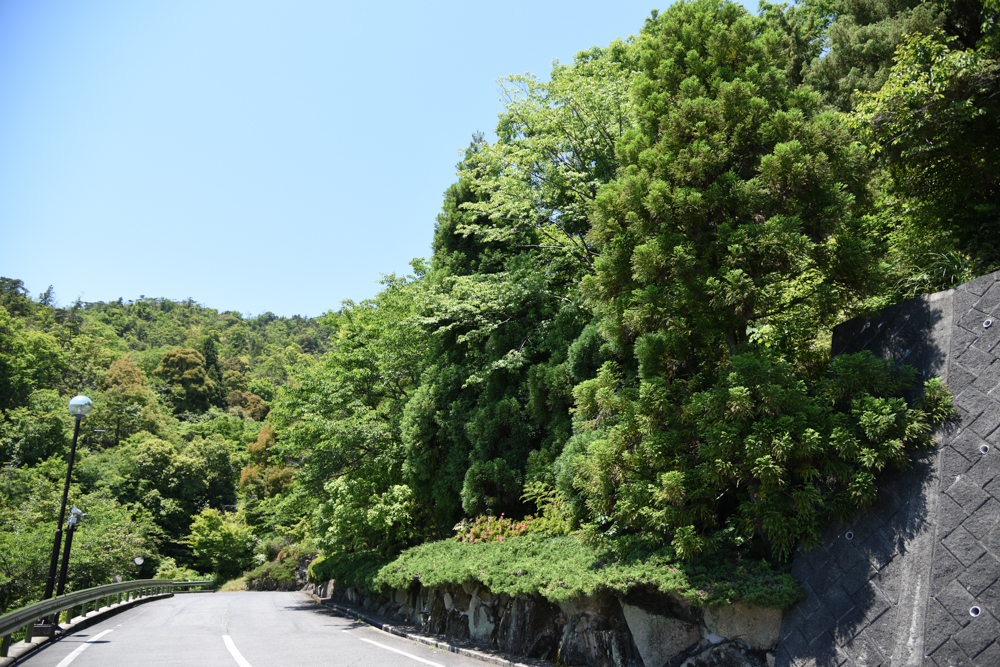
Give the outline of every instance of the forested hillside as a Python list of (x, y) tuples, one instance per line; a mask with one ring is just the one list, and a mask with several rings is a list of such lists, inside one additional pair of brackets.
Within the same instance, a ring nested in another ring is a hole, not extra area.
[[(257, 509), (254, 494), (264, 483), (256, 472), (248, 445), (258, 439), (273, 398), (294, 371), (311, 365), (330, 345), (330, 330), (313, 319), (277, 317), (270, 313), (248, 319), (237, 313), (221, 313), (195, 303), (143, 298), (135, 302), (79, 303), (57, 308), (52, 288), (32, 299), (18, 279), (0, 278), (0, 500), (0, 610), (41, 596), (64, 480), (72, 430), (67, 399), (80, 392), (92, 398), (95, 409), (83, 422), (69, 502), (88, 512), (74, 542), (70, 587), (77, 588), (105, 583), (115, 575), (137, 577), (184, 568), (212, 573), (215, 564), (192, 552), (189, 538), (193, 518), (223, 511), (239, 526), (246, 526), (244, 515)], [(239, 535), (247, 566), (257, 545), (249, 528)], [(141, 569), (132, 562), (136, 555), (145, 557)]]
[[(741, 598), (782, 606), (797, 594), (781, 573), (796, 546), (814, 542), (830, 519), (844, 518), (877, 502), (877, 475), (931, 443), (932, 430), (952, 415), (947, 388), (863, 354), (829, 359), (830, 331), (838, 323), (917, 294), (946, 288), (1000, 267), (1000, 26), (997, 0), (953, 2), (811, 0), (793, 5), (762, 4), (756, 17), (734, 3), (693, 0), (651, 15), (634, 38), (583, 51), (543, 79), (521, 74), (500, 81), (506, 101), (493, 144), (473, 135), (435, 224), (431, 260), (413, 260), (413, 276), (387, 276), (375, 298), (333, 309), (317, 321), (240, 316), (162, 300), (52, 308), (49, 294), (28, 301), (15, 281), (5, 282), (0, 323), (0, 388), (3, 398), (3, 540), (22, 540), (13, 552), (4, 542), (7, 600), (21, 599), (28, 540), (46, 540), (67, 436), (66, 398), (89, 391), (96, 408), (79, 468), (77, 502), (109, 507), (103, 520), (130, 537), (115, 544), (228, 578), (251, 569), (251, 580), (289, 578), (287, 561), (318, 550), (314, 577), (343, 576), (364, 586), (478, 576), (493, 577), (492, 590), (536, 591), (554, 598), (603, 586), (622, 589), (643, 582), (690, 593), (693, 601)], [(529, 579), (510, 581), (511, 562), (531, 563)]]

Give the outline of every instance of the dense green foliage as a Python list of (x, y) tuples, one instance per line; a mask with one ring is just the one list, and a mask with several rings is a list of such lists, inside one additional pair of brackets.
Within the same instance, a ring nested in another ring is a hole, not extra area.
[[(48, 571), (56, 512), (59, 494), (62, 490), (62, 481), (53, 478), (65, 470), (48, 463), (16, 475), (5, 474), (0, 505), (0, 610), (14, 608), (39, 597)], [(141, 571), (131, 560), (137, 556), (149, 557), (158, 537), (157, 527), (145, 516), (123, 505), (104, 492), (83, 493), (73, 493), (73, 503), (87, 509), (84, 525), (74, 535), (71, 565), (67, 577), (67, 590), (77, 590), (111, 582), (114, 575), (137, 579)]]
[(68, 445), (64, 398), (86, 388), (97, 405), (86, 433), (74, 492), (114, 503), (168, 568), (198, 566), (226, 578), (254, 566), (250, 580), (287, 581), (291, 567), (286, 546), (321, 550), (310, 575), (364, 588), (482, 581), (499, 593), (538, 593), (556, 601), (583, 592), (650, 584), (702, 605), (736, 599), (784, 607), (799, 595), (784, 569), (796, 547), (814, 544), (828, 521), (845, 519), (877, 502), (877, 476), (888, 467), (903, 467), (953, 413), (946, 387), (867, 355), (829, 357), (832, 326), (910, 296), (942, 289), (1000, 266), (993, 230), (998, 221), (1000, 35), (996, 0), (917, 2), (909, 0), (808, 0), (792, 5), (762, 3), (758, 17), (732, 2), (689, 0), (649, 17), (637, 35), (555, 65), (548, 81), (521, 74), (500, 81), (505, 100), (493, 143), (474, 135), (436, 221), (430, 261), (413, 260), (413, 276), (387, 276), (378, 295), (312, 320), (241, 316), (159, 299), (55, 308), (51, 290), (31, 302), (17, 280), (0, 282), (0, 457), (6, 463), (2, 515), (14, 517), (33, 502), (15, 481), (57, 469)]
[[(4, 278), (0, 280), (0, 484), (0, 611), (39, 598), (43, 589), (64, 480), (73, 422), (66, 409), (69, 397), (80, 392), (94, 399), (94, 411), (83, 421), (68, 502), (88, 512), (74, 539), (68, 586), (72, 590), (110, 582), (112, 576), (197, 575), (193, 567), (209, 573), (238, 574), (253, 562), (255, 543), (266, 531), (245, 525), (244, 553), (220, 555), (206, 545), (228, 544), (229, 524), (206, 525), (206, 518), (241, 506), (259, 524), (262, 501), (282, 490), (289, 477), (280, 466), (267, 484), (257, 483), (258, 444), (270, 434), (262, 425), (269, 403), (294, 369), (308, 367), (328, 345), (329, 330), (315, 320), (277, 318), (270, 314), (253, 318), (208, 309), (192, 302), (145, 299), (129, 303), (77, 303), (65, 308), (55, 306), (52, 288), (33, 301), (18, 280)], [(141, 569), (132, 562), (135, 556), (145, 557)]]
[[(738, 554), (782, 563), (798, 545), (815, 543), (827, 520), (846, 518), (877, 501), (877, 476), (888, 466), (906, 466), (912, 449), (929, 446), (931, 432), (951, 416), (950, 397), (938, 381), (918, 387), (912, 372), (865, 355), (828, 359), (832, 325), (909, 295), (944, 287), (997, 264), (986, 252), (971, 255), (970, 237), (981, 246), (988, 232), (940, 216), (931, 224), (929, 206), (897, 206), (933, 184), (947, 187), (930, 156), (877, 148), (911, 114), (894, 91), (910, 82), (900, 69), (915, 30), (968, 33), (970, 17), (989, 8), (911, 3), (804, 3), (793, 6), (764, 5), (756, 17), (734, 4), (693, 1), (653, 14), (637, 37), (580, 53), (570, 65), (556, 65), (547, 83), (527, 75), (502, 80), (506, 103), (493, 145), (474, 136), (438, 218), (430, 267), (404, 283), (409, 307), (400, 307), (395, 284), (368, 305), (348, 307), (356, 318), (374, 308), (392, 321), (377, 328), (387, 339), (364, 341), (372, 360), (386, 344), (409, 352), (399, 394), (377, 396), (387, 416), (376, 428), (354, 428), (360, 406), (339, 417), (329, 411), (336, 391), (355, 392), (348, 359), (329, 356), (274, 413), (284, 459), (321, 472), (317, 444), (355, 454), (324, 465), (325, 498), (313, 501), (314, 529), (327, 555), (317, 570), (347, 574), (338, 564), (362, 557), (377, 562), (404, 545), (448, 536), (454, 523), (458, 541), (417, 548), (441, 583), (463, 581), (464, 544), (497, 551), (498, 564), (519, 557), (507, 545), (580, 530), (588, 548), (620, 563), (645, 551), (678, 568)], [(969, 85), (950, 84), (951, 100), (968, 111), (953, 122), (928, 106), (928, 123), (909, 132), (984, 132), (978, 123), (997, 122), (987, 73), (996, 53), (979, 51), (955, 66), (969, 70)], [(401, 451), (403, 476), (379, 483), (381, 456)], [(995, 190), (981, 187), (980, 221), (994, 215)], [(402, 584), (374, 576), (372, 563), (357, 580), (371, 586)], [(344, 503), (341, 488), (357, 488), (367, 505)], [(968, 192), (936, 197), (938, 214)], [(391, 537), (384, 516), (395, 516)], [(393, 298), (391, 311), (375, 304)], [(897, 111), (893, 119), (874, 103)]]
[(1000, 248), (991, 232), (1000, 217), (1000, 141), (997, 137), (997, 118), (1000, 111), (1000, 39), (997, 26), (984, 25), (981, 39), (970, 44), (941, 30), (909, 36), (900, 46), (883, 88), (862, 98), (852, 120), (859, 134), (870, 143), (873, 153), (884, 156), (892, 179), (891, 193), (914, 209), (910, 223), (920, 234), (958, 252), (985, 267), (992, 267), (1000, 261)]
[[(720, 371), (714, 386), (695, 393), (676, 407), (654, 389), (640, 385), (638, 392), (620, 389), (621, 380), (604, 371), (597, 380), (596, 400), (582, 399), (580, 408), (594, 414), (605, 413), (604, 426), (582, 447), (567, 446), (561, 458), (563, 474), (561, 486), (581, 495), (590, 514), (602, 517), (604, 534), (672, 535), (671, 545), (680, 557), (690, 558), (744, 537), (762, 537), (777, 556), (787, 557), (799, 543), (816, 544), (828, 516), (844, 519), (870, 506), (876, 498), (875, 478), (889, 464), (906, 467), (910, 450), (930, 444), (931, 426), (940, 424), (950, 412), (950, 399), (938, 383), (928, 383), (925, 406), (909, 408), (900, 396), (913, 385), (870, 355), (840, 356), (832, 362), (830, 380), (808, 383), (788, 365), (765, 354), (735, 354)], [(656, 409), (661, 416), (668, 409), (681, 413), (673, 420), (655, 421), (648, 413)]]
[(381, 569), (389, 562), (393, 560), (393, 556), (387, 556), (379, 550), (364, 550), (325, 556), (322, 555), (311, 562), (308, 568), (310, 581), (323, 582), (333, 579), (344, 586), (356, 588), (363, 591), (377, 591), (381, 588), (377, 578)]
[(211, 508), (207, 508), (194, 518), (188, 543), (198, 560), (198, 564), (216, 575), (219, 581), (223, 582), (236, 577), (249, 568), (253, 561), (253, 553), (256, 542), (252, 528), (238, 515), (232, 516)]

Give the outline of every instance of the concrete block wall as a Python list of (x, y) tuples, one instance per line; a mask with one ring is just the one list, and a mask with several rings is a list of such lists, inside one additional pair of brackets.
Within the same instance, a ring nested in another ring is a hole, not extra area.
[(890, 473), (880, 486), (881, 498), (874, 511), (847, 524), (831, 526), (819, 547), (796, 554), (793, 571), (804, 584), (808, 598), (784, 615), (775, 663), (780, 667), (975, 666), (1000, 667), (1000, 428), (1000, 271), (948, 291), (909, 300), (869, 318), (858, 318), (834, 328), (833, 354), (870, 350), (879, 356), (915, 366), (925, 378), (943, 377), (953, 394), (960, 419), (938, 434), (938, 449), (917, 455), (910, 470)]

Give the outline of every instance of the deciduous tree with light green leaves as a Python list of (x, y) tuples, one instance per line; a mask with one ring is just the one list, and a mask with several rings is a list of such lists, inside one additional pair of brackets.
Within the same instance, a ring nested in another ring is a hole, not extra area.
[(0, 411), (6, 410), (26, 405), (29, 396), (35, 388), (52, 388), (59, 380), (68, 367), (65, 354), (54, 336), (43, 332), (26, 330), (23, 323), (10, 315), (6, 309), (0, 306)]
[(886, 166), (891, 176), (890, 192), (907, 208), (906, 230), (918, 246), (920, 236), (937, 240), (935, 252), (952, 249), (970, 258), (985, 271), (1000, 264), (1000, 250), (995, 231), (1000, 218), (1000, 131), (1000, 29), (996, 24), (1000, 9), (995, 2), (982, 13), (982, 37), (970, 49), (957, 37), (950, 37), (942, 30), (909, 36), (896, 52), (896, 58), (885, 85), (876, 92), (862, 96), (851, 119), (854, 128)]
[[(44, 588), (52, 546), (52, 535), (58, 516), (65, 472), (65, 461), (55, 457), (32, 467), (0, 469), (0, 614), (40, 599)], [(140, 508), (126, 506), (118, 502), (105, 489), (83, 494), (75, 483), (70, 490), (69, 503), (88, 512), (75, 532), (67, 580), (68, 592), (110, 583), (115, 575), (134, 579), (139, 572), (132, 559), (138, 556), (150, 557), (155, 552), (161, 535), (150, 516)]]
[[(334, 348), (318, 365), (300, 373), (295, 384), (279, 400), (271, 417), (280, 436), (272, 451), (296, 465), (297, 493), (309, 496), (319, 540), (332, 552), (381, 546), (383, 539), (395, 544), (411, 535), (406, 526), (418, 512), (411, 493), (400, 485), (404, 482), (402, 466), (404, 454), (399, 427), (404, 404), (420, 376), (427, 340), (415, 319), (419, 279), (388, 276), (383, 280), (383, 289), (375, 298), (359, 303), (346, 302), (341, 312), (328, 314), (329, 326), (335, 330)], [(397, 527), (383, 515), (408, 518)], [(416, 263), (417, 274), (423, 273), (423, 266)]]
[(597, 253), (587, 238), (589, 210), (600, 186), (616, 178), (618, 165), (615, 147), (619, 137), (636, 123), (630, 88), (637, 66), (632, 44), (618, 41), (605, 48), (595, 47), (577, 54), (570, 65), (556, 64), (546, 82), (532, 75), (512, 75), (499, 81), (506, 106), (495, 129), (499, 139), (493, 144), (480, 143), (461, 166), (460, 174), (480, 197), (463, 204), (463, 208), (486, 217), (457, 227), (459, 234), (474, 234), (486, 241), (500, 241), (514, 248), (546, 250), (535, 255), (554, 257), (555, 264), (572, 276), (591, 266)]
[(218, 581), (223, 582), (235, 578), (250, 568), (253, 562), (253, 552), (258, 540), (254, 537), (252, 529), (238, 513), (225, 513), (215, 509), (207, 508), (194, 517), (188, 542), (202, 567), (212, 572)]
[(599, 188), (616, 177), (619, 163), (615, 148), (621, 135), (636, 123), (630, 88), (637, 62), (630, 41), (604, 47), (579, 52), (571, 65), (556, 65), (546, 83), (530, 75), (510, 76), (500, 82), (506, 101), (496, 129), (498, 140), (490, 145), (476, 138), (459, 167), (459, 182), (448, 191), (435, 234), (434, 257), (421, 310), (432, 348), (422, 380), (406, 407), (403, 424), (407, 475), (419, 498), (432, 499), (435, 530), (443, 536), (462, 515), (524, 511), (523, 484), (549, 475), (548, 468), (570, 434), (569, 409), (573, 376), (567, 361), (568, 348), (593, 315), (580, 303), (579, 280), (591, 270), (597, 253), (587, 236), (589, 211)]

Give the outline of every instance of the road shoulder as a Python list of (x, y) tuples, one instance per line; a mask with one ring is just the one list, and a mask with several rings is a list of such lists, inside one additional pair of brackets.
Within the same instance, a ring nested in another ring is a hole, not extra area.
[(460, 644), (454, 641), (444, 641), (441, 637), (420, 632), (413, 625), (396, 624), (390, 623), (389, 620), (355, 607), (333, 602), (328, 598), (321, 598), (312, 593), (304, 591), (302, 592), (317, 603), (334, 611), (348, 618), (363, 622), (378, 630), (441, 650), (502, 667), (551, 667), (551, 663), (540, 660), (521, 658), (515, 660), (497, 651), (477, 646)]
[(68, 622), (59, 624), (60, 631), (55, 637), (36, 637), (30, 642), (21, 641), (11, 644), (8, 650), (8, 657), (0, 657), (0, 667), (9, 667), (26, 658), (42, 648), (66, 636), (77, 632), (94, 624), (105, 620), (119, 613), (145, 603), (173, 597), (173, 592), (159, 595), (148, 596), (110, 605), (88, 612), (86, 616), (79, 616), (72, 619)]

